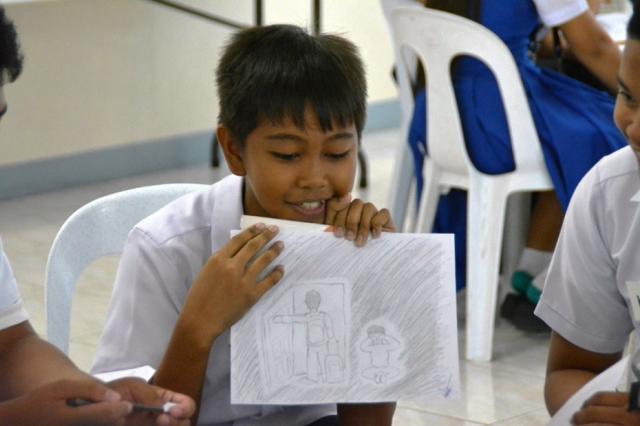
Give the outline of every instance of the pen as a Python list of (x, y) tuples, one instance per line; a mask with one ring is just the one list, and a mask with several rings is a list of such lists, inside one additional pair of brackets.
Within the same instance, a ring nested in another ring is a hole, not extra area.
[[(160, 406), (153, 406), (135, 403), (132, 404), (133, 408), (132, 409), (133, 412), (138, 412), (165, 413), (169, 413), (172, 407), (179, 405), (172, 402), (167, 402)], [(97, 402), (83, 399), (71, 399), (67, 401), (67, 405), (74, 407), (79, 407)]]

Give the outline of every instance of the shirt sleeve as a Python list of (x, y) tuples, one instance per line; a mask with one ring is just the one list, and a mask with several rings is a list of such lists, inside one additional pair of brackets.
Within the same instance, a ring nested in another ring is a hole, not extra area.
[(561, 25), (567, 22), (588, 10), (588, 5), (586, 0), (533, 0), (541, 19), (545, 26), (550, 27)]
[(121, 257), (104, 330), (99, 342), (91, 372), (100, 373), (138, 367), (147, 364), (157, 369), (167, 347), (188, 288), (179, 284), (187, 279), (180, 275), (175, 263), (153, 239), (137, 227), (130, 234)]
[(542, 319), (556, 332), (575, 345), (590, 351), (601, 353), (613, 353), (622, 350), (633, 326), (627, 305), (617, 286), (616, 267), (607, 243), (608, 232), (604, 215), (605, 201), (604, 193), (596, 165), (585, 177), (578, 186), (569, 206), (550, 266), (542, 296), (535, 312)]
[(22, 302), (14, 276), (8, 260), (3, 250), (1, 239), (0, 242), (0, 330), (4, 329), (28, 320), (28, 316), (23, 306)]

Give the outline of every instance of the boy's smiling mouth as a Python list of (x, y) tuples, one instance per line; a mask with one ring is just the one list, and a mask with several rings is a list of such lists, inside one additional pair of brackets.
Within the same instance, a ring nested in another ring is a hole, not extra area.
[(318, 218), (323, 219), (325, 210), (326, 201), (324, 199), (320, 200), (305, 200), (300, 202), (294, 203), (289, 203), (297, 213), (307, 220), (317, 220)]

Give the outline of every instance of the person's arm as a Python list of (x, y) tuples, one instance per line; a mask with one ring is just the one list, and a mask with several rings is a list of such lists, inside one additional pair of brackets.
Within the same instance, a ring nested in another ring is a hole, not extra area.
[[(163, 414), (163, 424), (177, 425), (180, 419), (187, 419), (195, 411), (195, 403), (184, 396), (151, 386), (132, 378), (127, 378), (108, 383), (103, 383), (78, 369), (62, 352), (38, 336), (29, 323), (26, 321), (0, 331), (0, 409), (0, 419), (7, 424), (31, 424), (70, 425), (81, 424), (110, 425), (123, 420), (126, 415), (131, 422), (141, 421), (145, 424), (152, 424), (155, 419), (141, 416), (128, 416), (131, 412), (131, 402), (158, 405), (170, 401), (177, 402), (179, 406), (172, 409), (172, 417)], [(67, 399), (88, 399), (97, 403), (82, 407), (71, 407), (67, 405)]]
[(621, 59), (621, 53), (619, 48), (604, 29), (598, 23), (591, 11), (587, 10), (559, 27), (573, 55), (607, 87), (611, 93), (615, 93), (618, 87), (616, 78)]
[[(277, 228), (270, 229), (261, 224), (252, 227), (238, 234), (224, 247), (210, 258), (194, 282), (179, 316), (168, 347), (153, 379), (153, 383), (159, 386), (170, 388), (190, 396), (197, 402), (201, 401), (203, 383), (206, 375), (208, 359), (211, 348), (217, 338), (244, 315), (259, 298), (283, 277), (282, 267), (277, 267), (261, 281), (257, 282), (259, 275), (267, 268), (283, 249), (281, 243), (276, 243), (262, 253), (247, 267), (250, 260), (277, 234)], [(196, 424), (199, 414), (197, 410), (193, 419)]]
[(622, 353), (604, 354), (588, 351), (573, 344), (556, 333), (552, 332), (549, 349), (544, 393), (547, 409), (551, 415), (555, 414), (569, 398), (594, 377), (612, 365), (620, 359)]
[(0, 331), (0, 384), (0, 400), (8, 399), (23, 395), (40, 386), (61, 379), (87, 380), (91, 377), (77, 369), (74, 365), (62, 352), (39, 337), (28, 322), (24, 322)]
[(387, 403), (357, 404), (338, 404), (337, 407), (339, 423), (340, 426), (391, 426), (396, 405), (394, 401)]

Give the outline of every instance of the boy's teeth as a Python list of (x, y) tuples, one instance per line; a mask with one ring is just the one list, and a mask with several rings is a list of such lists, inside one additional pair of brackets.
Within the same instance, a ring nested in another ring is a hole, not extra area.
[(318, 208), (323, 204), (319, 201), (305, 201), (307, 202), (303, 202), (299, 205), (304, 209), (308, 209), (310, 210)]

